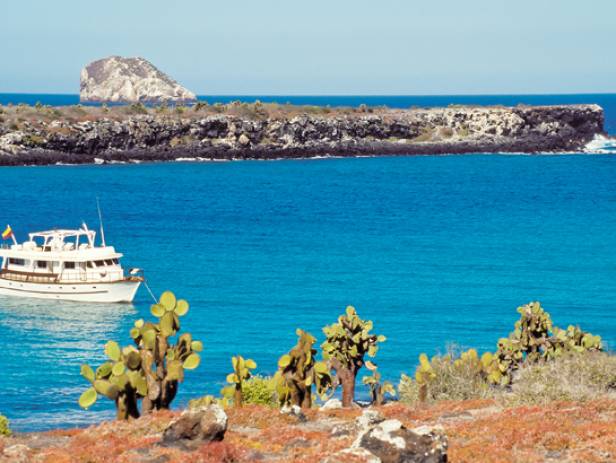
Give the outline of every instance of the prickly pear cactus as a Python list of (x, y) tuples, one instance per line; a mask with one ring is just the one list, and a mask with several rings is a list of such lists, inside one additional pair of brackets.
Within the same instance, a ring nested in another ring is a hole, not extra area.
[(142, 398), (142, 412), (146, 413), (154, 409), (168, 408), (177, 392), (178, 384), (183, 381), (185, 370), (195, 369), (200, 363), (199, 353), (202, 349), (202, 342), (193, 340), (189, 333), (185, 333), (178, 337), (175, 345), (170, 344), (170, 338), (176, 335), (180, 328), (179, 317), (186, 314), (189, 307), (186, 301), (176, 299), (172, 292), (163, 293), (158, 303), (152, 306), (151, 313), (158, 318), (158, 323), (146, 322), (142, 319), (135, 322), (130, 334), (137, 347), (129, 346), (122, 348), (115, 342), (110, 340), (104, 347), (108, 360), (94, 371), (89, 365), (82, 365), (81, 374), (93, 385), (79, 397), (79, 404), (85, 409), (91, 408), (100, 394), (116, 402), (118, 420), (139, 416), (139, 402)]
[(424, 404), (427, 400), (429, 384), (436, 379), (436, 374), (432, 366), (430, 361), (425, 353), (421, 353), (419, 357), (419, 364), (416, 370), (415, 375), (415, 379), (419, 387), (419, 401)]
[(255, 369), (257, 365), (255, 361), (251, 359), (245, 359), (239, 355), (232, 357), (232, 362), (233, 372), (229, 374), (226, 379), (229, 385), (221, 390), (221, 394), (226, 398), (233, 397), (234, 406), (241, 407), (243, 402), (243, 385), (245, 381), (249, 380), (252, 375), (251, 370)]
[(343, 389), (343, 406), (350, 407), (354, 399), (355, 382), (357, 374), (364, 364), (364, 356), (374, 357), (378, 350), (378, 343), (386, 341), (385, 336), (372, 334), (373, 323), (369, 320), (365, 321), (359, 318), (353, 306), (348, 306), (344, 315), (338, 317), (338, 322), (322, 328), (327, 340), (322, 344), (323, 356), (336, 372), (337, 378)]
[(158, 303), (151, 306), (151, 314), (158, 318), (158, 323), (146, 322), (142, 320), (137, 320), (130, 334), (138, 348), (142, 358), (142, 368), (146, 377), (148, 394), (144, 397), (142, 406), (144, 413), (156, 409), (167, 409), (177, 394), (178, 384), (184, 380), (184, 374), (186, 370), (192, 370), (198, 367), (200, 362), (199, 352), (203, 349), (201, 341), (193, 340), (190, 333), (185, 333), (179, 336), (175, 345), (170, 344), (170, 338), (174, 337), (180, 330), (180, 317), (185, 316), (189, 309), (189, 303), (182, 299), (178, 300), (172, 292), (166, 291), (161, 296)]
[(396, 392), (395, 388), (391, 382), (387, 381), (381, 382), (381, 375), (376, 364), (367, 360), (365, 363), (366, 368), (372, 372), (372, 376), (364, 376), (361, 382), (369, 387), (372, 405), (383, 405), (386, 395), (396, 396)]
[(509, 338), (500, 338), (497, 345), (497, 350), (494, 354), (486, 353), (482, 356), (482, 366), (487, 378), (488, 382), (495, 385), (506, 386), (511, 383), (513, 372), (518, 369), (524, 360), (524, 353), (519, 342), (515, 339)]
[(588, 351), (601, 351), (603, 347), (601, 337), (585, 332), (576, 326), (569, 325), (567, 330), (554, 327), (553, 331), (553, 335), (550, 339), (545, 352), (545, 358), (550, 359), (555, 358), (567, 352), (571, 352), (580, 353)]
[(551, 316), (541, 307), (540, 302), (532, 302), (517, 309), (521, 316), (515, 324), (515, 328), (508, 338), (503, 338), (498, 341), (497, 351), (493, 354), (485, 354), (482, 358), (482, 366), (488, 380), (491, 384), (507, 386), (511, 383), (513, 372), (525, 362), (535, 362), (549, 360), (557, 357), (566, 352), (598, 351), (602, 349), (601, 338), (585, 332), (577, 327), (569, 326), (566, 331), (552, 325)]
[(532, 302), (517, 309), (521, 316), (520, 320), (516, 321), (512, 338), (516, 340), (526, 355), (526, 360), (530, 362), (536, 362), (541, 358), (552, 329), (552, 322), (549, 313), (544, 311), (539, 302)]
[(317, 393), (323, 399), (327, 398), (327, 393), (332, 387), (332, 378), (329, 368), (325, 362), (316, 361), (317, 350), (312, 347), (317, 340), (308, 333), (298, 328), (296, 332), (298, 339), (296, 346), (278, 360), (278, 370), (274, 377), (274, 381), (276, 385), (276, 392), (281, 406), (286, 405), (297, 405), (303, 408), (310, 408), (312, 404), (312, 386), (314, 385)]
[(138, 399), (145, 397), (148, 391), (145, 377), (141, 368), (141, 357), (138, 351), (132, 346), (121, 348), (115, 341), (109, 341), (105, 346), (104, 352), (108, 356), (108, 361), (99, 366), (95, 371), (87, 364), (82, 365), (81, 370), (82, 376), (91, 383), (91, 387), (82, 393), (79, 399), (80, 406), (88, 410), (97, 400), (98, 396), (101, 395), (116, 402), (117, 419), (126, 419), (130, 417), (139, 418)]

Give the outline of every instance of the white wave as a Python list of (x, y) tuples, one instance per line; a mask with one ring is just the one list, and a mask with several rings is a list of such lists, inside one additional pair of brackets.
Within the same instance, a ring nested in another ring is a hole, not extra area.
[(616, 154), (616, 138), (604, 136), (605, 135), (596, 135), (585, 147), (583, 151), (587, 153), (608, 154)]

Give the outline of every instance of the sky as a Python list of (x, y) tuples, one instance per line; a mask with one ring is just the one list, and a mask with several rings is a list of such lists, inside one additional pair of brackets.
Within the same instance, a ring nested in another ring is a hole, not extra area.
[(287, 0), (236, 0), (232, 1), (186, 0), (107, 0), (100, 2), (69, 0), (0, 0), (0, 93), (79, 93), (79, 72), (87, 63), (111, 55), (142, 56), (198, 95), (391, 95), (556, 93), (616, 93), (616, 0), (399, 0), (312, 0), (306, 3)]

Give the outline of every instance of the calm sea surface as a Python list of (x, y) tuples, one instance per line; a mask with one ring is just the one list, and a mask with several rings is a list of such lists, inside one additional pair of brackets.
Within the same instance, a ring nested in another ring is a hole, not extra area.
[[(450, 343), (487, 350), (512, 329), (518, 305), (539, 299), (558, 325), (577, 324), (600, 335), (614, 348), (616, 339), (616, 157), (610, 155), (558, 155), (548, 156), (464, 155), (280, 161), (25, 168), (2, 168), (1, 224), (10, 223), (21, 241), (29, 231), (54, 227), (78, 227), (82, 220), (97, 227), (95, 199), (99, 195), (105, 218), (107, 241), (125, 254), (125, 265), (143, 267), (155, 293), (170, 289), (191, 302), (191, 311), (182, 319), (183, 327), (205, 342), (202, 365), (188, 374), (174, 405), (183, 406), (190, 398), (219, 391), (230, 368), (230, 357), (238, 353), (256, 359), (260, 373), (273, 374), (277, 358), (295, 343), (294, 329), (301, 327), (324, 339), (320, 327), (335, 320), (348, 304), (354, 304), (362, 317), (374, 319), (375, 331), (389, 337), (376, 358), (385, 377), (396, 382), (402, 372), (413, 372), (420, 352), (436, 353)], [(90, 412), (78, 409), (77, 399), (88, 384), (78, 375), (81, 362), (103, 362), (102, 347), (109, 338), (129, 344), (128, 331), (136, 318), (149, 317), (150, 298), (143, 288), (133, 305), (92, 305), (0, 297), (0, 341), (1, 361), (0, 412), (10, 417), (13, 427), (21, 431), (88, 424), (113, 416), (112, 403), (102, 398)]]

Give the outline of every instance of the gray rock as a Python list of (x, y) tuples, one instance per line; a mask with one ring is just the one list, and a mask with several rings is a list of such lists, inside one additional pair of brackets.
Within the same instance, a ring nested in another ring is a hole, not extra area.
[(328, 410), (342, 409), (342, 401), (336, 398), (333, 398), (328, 400), (321, 406), (319, 410), (325, 411)]
[(192, 409), (185, 410), (177, 419), (170, 423), (163, 433), (163, 445), (185, 447), (198, 446), (205, 442), (219, 441), (223, 440), (227, 427), (227, 415), (220, 406), (214, 404), (208, 406)]
[(438, 427), (431, 428), (423, 427), (412, 430), (405, 428), (399, 420), (385, 420), (359, 434), (351, 448), (362, 448), (377, 456), (384, 463), (447, 463), (447, 440), (442, 429)]
[(188, 102), (196, 100), (196, 95), (180, 85), (145, 59), (139, 57), (133, 58), (127, 58), (116, 56), (112, 56), (89, 63), (81, 72), (80, 101), (85, 102)]
[(355, 423), (360, 432), (362, 432), (369, 428), (378, 424), (384, 421), (385, 419), (377, 410), (371, 409), (367, 409), (362, 412), (362, 415), (356, 418)]
[(306, 422), (307, 420), (306, 416), (305, 415), (302, 411), (300, 407), (296, 405), (292, 405), (290, 406), (286, 405), (280, 409), (280, 413), (292, 416), (298, 419), (299, 422)]

